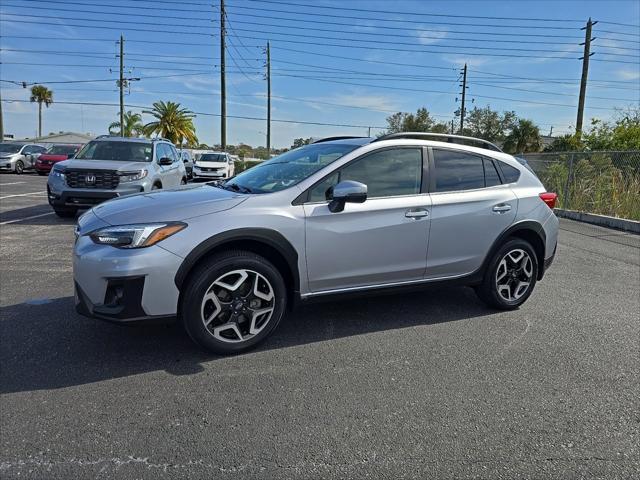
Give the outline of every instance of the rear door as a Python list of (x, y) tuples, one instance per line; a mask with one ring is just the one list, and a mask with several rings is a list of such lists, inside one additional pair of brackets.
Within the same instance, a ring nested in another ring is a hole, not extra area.
[(427, 263), (426, 278), (435, 278), (465, 275), (473, 272), (479, 268), (495, 239), (514, 221), (518, 205), (516, 197), (508, 185), (502, 183), (494, 161), (489, 158), (459, 150), (446, 148), (432, 148), (430, 152), (430, 164), (432, 173), (430, 187), (432, 204), (431, 211), (431, 225)]
[[(398, 148), (380, 150), (356, 159), (330, 175), (310, 189), (305, 205), (306, 253), (309, 287), (312, 292), (395, 283), (422, 279), (426, 265), (430, 202), (426, 187), (422, 185), (425, 175), (423, 161), (423, 150), (419, 147)], [(329, 211), (326, 196), (327, 189), (343, 180), (354, 180), (368, 185), (368, 199), (362, 204), (347, 203), (343, 212), (333, 213)]]

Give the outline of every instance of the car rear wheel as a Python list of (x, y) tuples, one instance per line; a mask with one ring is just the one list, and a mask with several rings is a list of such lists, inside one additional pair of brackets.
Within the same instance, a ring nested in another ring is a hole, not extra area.
[(284, 281), (278, 270), (266, 259), (253, 253), (244, 251), (230, 251), (213, 256), (195, 271), (190, 277), (184, 288), (184, 295), (181, 301), (180, 316), (186, 331), (197, 344), (214, 353), (221, 354), (233, 354), (255, 347), (274, 331), (285, 313), (286, 303), (286, 289)]
[(15, 168), (15, 173), (18, 174), (22, 174), (24, 171), (24, 163), (20, 160), (19, 159), (16, 163)]
[(38, 175), (43, 176), (47, 175), (47, 172), (38, 171), (38, 173), (37, 171)]
[(54, 211), (57, 216), (63, 218), (73, 218), (76, 216), (78, 209), (73, 207), (54, 207)]
[(507, 241), (493, 256), (490, 261), (482, 282), (475, 290), (481, 300), (493, 307), (505, 310), (516, 309), (528, 299), (535, 286), (539, 267), (535, 252), (530, 244), (524, 240), (515, 238)]

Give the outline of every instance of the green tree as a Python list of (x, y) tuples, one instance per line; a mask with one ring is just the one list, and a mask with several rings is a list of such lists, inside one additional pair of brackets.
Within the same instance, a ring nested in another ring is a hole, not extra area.
[(536, 152), (540, 150), (541, 146), (541, 141), (539, 129), (531, 120), (519, 119), (508, 136), (507, 136), (503, 145), (503, 149), (507, 152), (512, 153), (517, 153)]
[(38, 102), (38, 136), (41, 137), (42, 135), (42, 107), (43, 103), (47, 108), (53, 103), (53, 92), (46, 87), (42, 85), (34, 85), (31, 89), (30, 102)]
[(433, 119), (426, 108), (419, 108), (415, 114), (403, 112), (398, 112), (386, 118), (388, 125), (385, 134), (389, 134), (403, 132), (421, 132), (444, 133), (448, 133), (448, 127), (445, 123), (440, 123)]
[[(144, 129), (144, 126), (142, 122), (142, 116), (138, 113), (134, 113), (130, 111), (124, 112), (124, 137), (136, 137), (142, 134)], [(110, 134), (115, 135), (120, 134), (121, 128), (120, 122), (117, 121), (110, 124), (108, 128)]]
[(565, 134), (554, 139), (551, 144), (546, 147), (543, 151), (550, 152), (559, 152), (576, 151), (580, 151), (584, 149), (584, 146), (581, 140), (577, 135), (573, 134)]
[(293, 149), (296, 148), (300, 147), (304, 145), (310, 144), (312, 140), (312, 138), (306, 138), (308, 139), (300, 138), (295, 138), (291, 148)]
[(491, 109), (488, 105), (484, 108), (474, 107), (465, 118), (465, 122), (464, 135), (481, 138), (490, 142), (503, 142), (508, 135), (517, 123), (517, 117), (514, 111), (506, 111), (502, 113)]
[(158, 101), (153, 104), (153, 109), (143, 111), (144, 114), (152, 115), (156, 120), (146, 124), (143, 129), (145, 135), (151, 135), (155, 134), (165, 138), (177, 145), (182, 144), (185, 139), (188, 144), (194, 145), (198, 143), (193, 122), (194, 115), (190, 110), (181, 107), (179, 103), (168, 101), (169, 102)]

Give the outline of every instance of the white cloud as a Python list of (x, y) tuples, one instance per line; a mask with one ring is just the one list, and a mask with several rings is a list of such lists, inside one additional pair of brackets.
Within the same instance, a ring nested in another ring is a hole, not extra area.
[(634, 70), (620, 69), (615, 72), (618, 77), (619, 78), (623, 80), (636, 80), (640, 79), (640, 69)]
[(448, 32), (444, 31), (421, 31), (417, 33), (418, 40), (421, 44), (426, 45), (434, 44), (447, 37)]

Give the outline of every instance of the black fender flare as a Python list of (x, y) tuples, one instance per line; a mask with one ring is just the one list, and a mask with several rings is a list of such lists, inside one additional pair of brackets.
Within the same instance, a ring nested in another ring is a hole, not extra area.
[(263, 228), (240, 228), (223, 232), (215, 235), (205, 240), (196, 246), (185, 258), (179, 268), (175, 276), (174, 281), (179, 291), (180, 290), (189, 273), (198, 261), (215, 249), (226, 244), (231, 244), (235, 241), (252, 241), (264, 244), (276, 250), (285, 260), (292, 276), (294, 292), (299, 292), (300, 284), (298, 265), (298, 253), (288, 240), (280, 233), (274, 230)]

